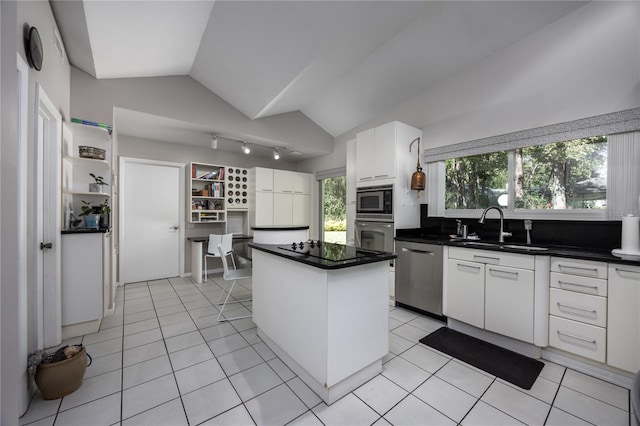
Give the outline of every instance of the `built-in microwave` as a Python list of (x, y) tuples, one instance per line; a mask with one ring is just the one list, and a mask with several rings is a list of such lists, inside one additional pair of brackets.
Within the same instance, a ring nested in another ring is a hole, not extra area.
[(393, 222), (393, 185), (385, 185), (383, 186), (362, 187), (357, 189), (356, 214), (356, 219), (360, 220)]

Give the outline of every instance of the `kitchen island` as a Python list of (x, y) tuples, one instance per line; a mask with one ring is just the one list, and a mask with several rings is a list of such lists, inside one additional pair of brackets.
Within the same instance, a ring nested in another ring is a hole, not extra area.
[(271, 245), (251, 243), (253, 250), (253, 320), (258, 328), (258, 334), (280, 359), (329, 405), (382, 371), (382, 359), (388, 352), (388, 262), (397, 256), (393, 254), (328, 243), (313, 247), (308, 253), (302, 253), (288, 245)]

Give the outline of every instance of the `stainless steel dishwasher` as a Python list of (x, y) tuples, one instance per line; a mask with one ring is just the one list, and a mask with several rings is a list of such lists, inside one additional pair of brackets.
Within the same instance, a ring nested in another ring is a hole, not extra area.
[(395, 267), (396, 303), (419, 309), (437, 316), (442, 316), (443, 285), (443, 251), (440, 245), (400, 241), (396, 241), (396, 251), (397, 257)]

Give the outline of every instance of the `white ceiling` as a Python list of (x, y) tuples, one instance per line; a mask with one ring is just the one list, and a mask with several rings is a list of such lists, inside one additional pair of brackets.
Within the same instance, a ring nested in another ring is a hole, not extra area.
[(98, 78), (189, 75), (251, 119), (299, 110), (330, 134), (337, 136), (383, 113), (449, 76), (466, 68), (496, 51), (516, 42), (586, 3), (570, 1), (210, 1), (71, 1), (55, 0), (52, 5), (71, 63)]

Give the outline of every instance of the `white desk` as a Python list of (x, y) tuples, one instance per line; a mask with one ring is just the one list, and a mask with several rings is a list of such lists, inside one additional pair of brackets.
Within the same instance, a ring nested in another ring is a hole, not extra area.
[[(208, 234), (207, 236), (197, 237), (188, 237), (187, 240), (189, 240), (191, 244), (191, 268), (192, 276), (197, 283), (203, 283), (203, 253), (204, 255), (203, 245), (208, 242)], [(250, 250), (248, 243), (252, 237), (247, 235), (233, 236), (233, 248), (235, 253), (240, 256), (249, 260), (251, 259)]]

